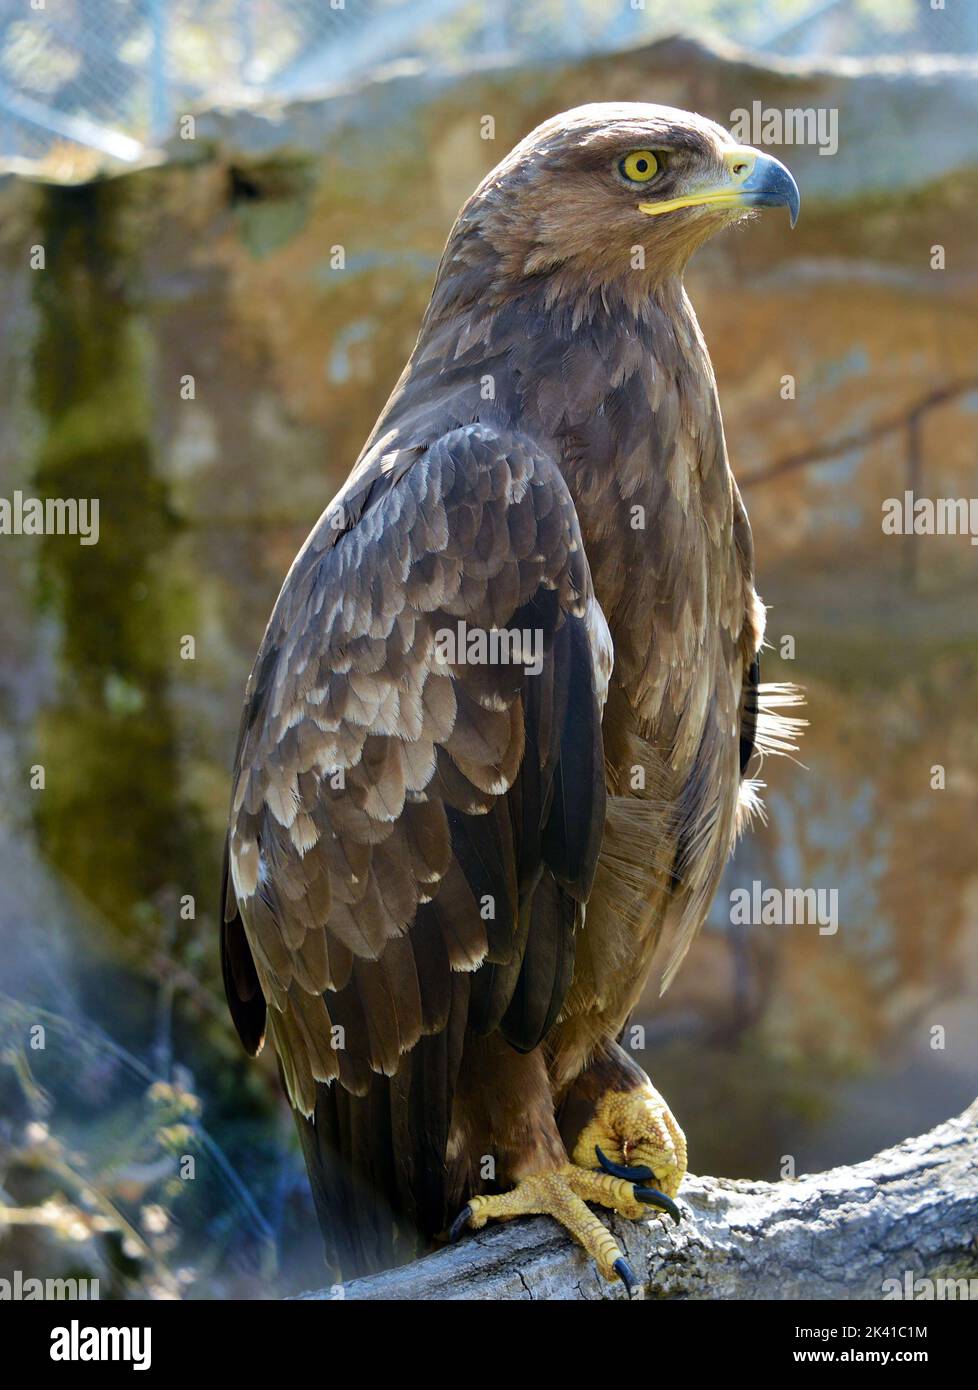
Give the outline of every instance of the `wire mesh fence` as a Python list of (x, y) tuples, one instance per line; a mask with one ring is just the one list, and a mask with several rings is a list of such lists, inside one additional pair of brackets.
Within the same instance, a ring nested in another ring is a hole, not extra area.
[(132, 159), (167, 135), (175, 112), (259, 90), (315, 46), (339, 47), (384, 9), (384, 0), (352, 0), (346, 5), (310, 0), (0, 0), (0, 154), (39, 158), (58, 140), (86, 145), (119, 159)]
[(478, 58), (556, 55), (624, 45), (693, 24), (756, 48), (792, 55), (892, 53), (906, 49), (963, 54), (978, 51), (978, 4), (957, 5), (948, 0), (688, 0), (678, 11), (674, 0), (0, 0), (0, 158), (42, 159), (60, 144), (85, 147), (117, 160), (132, 161), (170, 134), (176, 114), (220, 102), (302, 97), (396, 59), (417, 58), (433, 66)]

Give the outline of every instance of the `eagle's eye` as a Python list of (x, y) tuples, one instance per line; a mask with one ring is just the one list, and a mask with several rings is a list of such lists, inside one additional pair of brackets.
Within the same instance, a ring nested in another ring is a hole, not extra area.
[(653, 152), (648, 150), (637, 150), (629, 153), (620, 160), (618, 167), (623, 177), (632, 182), (639, 183), (645, 183), (654, 177), (659, 168), (659, 160)]

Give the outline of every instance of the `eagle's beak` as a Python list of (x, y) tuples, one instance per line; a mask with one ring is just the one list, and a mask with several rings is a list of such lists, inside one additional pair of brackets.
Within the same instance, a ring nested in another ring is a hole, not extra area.
[(657, 202), (639, 203), (639, 210), (650, 216), (691, 206), (748, 207), (787, 206), (792, 228), (796, 223), (800, 206), (800, 194), (793, 176), (780, 161), (749, 146), (735, 146), (725, 149), (723, 158), (728, 173), (721, 181), (693, 190), (682, 196)]

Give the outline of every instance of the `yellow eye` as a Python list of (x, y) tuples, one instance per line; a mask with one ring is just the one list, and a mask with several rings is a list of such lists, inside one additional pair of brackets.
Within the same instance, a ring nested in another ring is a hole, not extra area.
[(621, 160), (618, 167), (622, 175), (630, 181), (641, 183), (647, 182), (657, 173), (659, 165), (656, 155), (648, 150), (638, 150), (630, 153)]

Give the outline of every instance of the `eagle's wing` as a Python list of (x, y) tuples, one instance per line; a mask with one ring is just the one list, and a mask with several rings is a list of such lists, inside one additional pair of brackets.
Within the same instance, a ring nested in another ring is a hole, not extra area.
[[(572, 976), (575, 937), (596, 864), (606, 810), (600, 714), (611, 665), (611, 642), (593, 591), (574, 506), (559, 469), (526, 438), (473, 425), (445, 435), (426, 449), (400, 450), (349, 496), (348, 516), (331, 509), (314, 530), (285, 581), (249, 682), (239, 741), (228, 839), (222, 952), (228, 1001), (243, 1042), (256, 1052), (268, 1021), (294, 1105), (306, 1116), (315, 1110), (316, 1083), (337, 1079), (348, 1092), (365, 1094), (372, 1073), (395, 1074), (401, 1058), (428, 1034), (497, 1030), (522, 1050), (536, 1046), (556, 1018)], [(461, 623), (470, 641), (499, 628), (529, 633), (530, 664), (439, 662), (441, 633), (458, 634)]]

